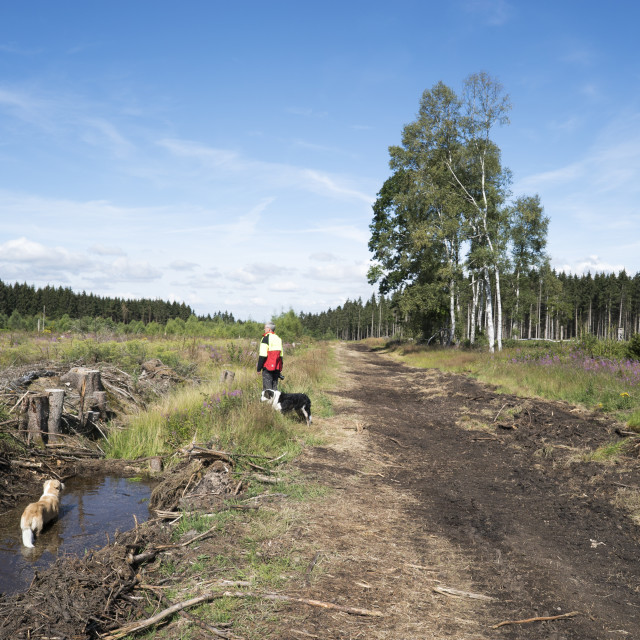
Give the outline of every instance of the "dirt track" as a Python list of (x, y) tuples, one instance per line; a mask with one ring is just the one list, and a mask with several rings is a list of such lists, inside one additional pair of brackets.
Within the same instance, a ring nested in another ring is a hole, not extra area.
[[(336, 446), (310, 449), (300, 462), (302, 470), (334, 488), (334, 499), (321, 506), (309, 506), (311, 525), (302, 537), (315, 540), (325, 554), (325, 572), (305, 595), (382, 611), (386, 617), (375, 620), (315, 611), (293, 616), (284, 637), (424, 639), (449, 638), (603, 639), (640, 637), (640, 529), (613, 501), (618, 492), (640, 487), (637, 458), (617, 465), (582, 461), (581, 454), (616, 438), (613, 424), (563, 405), (500, 395), (485, 386), (459, 376), (409, 368), (359, 346), (342, 346), (337, 351), (345, 372), (335, 396), (336, 417), (324, 421), (330, 429), (343, 434)], [(501, 622), (574, 613), (574, 617), (491, 628)], [(451, 588), (469, 594), (452, 596)]]

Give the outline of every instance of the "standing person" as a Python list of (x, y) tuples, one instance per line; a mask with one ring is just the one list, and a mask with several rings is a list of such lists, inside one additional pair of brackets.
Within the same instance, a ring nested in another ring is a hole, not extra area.
[(263, 391), (269, 389), (277, 390), (277, 386), (283, 366), (283, 350), (281, 338), (275, 334), (275, 323), (265, 323), (264, 328), (264, 333), (260, 344), (257, 371), (262, 373), (263, 387)]

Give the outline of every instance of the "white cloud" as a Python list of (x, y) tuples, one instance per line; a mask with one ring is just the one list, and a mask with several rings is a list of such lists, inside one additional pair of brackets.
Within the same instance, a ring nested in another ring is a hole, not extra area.
[(93, 269), (96, 265), (84, 255), (73, 253), (64, 248), (58, 247), (51, 248), (29, 240), (25, 236), (3, 243), (0, 247), (0, 262), (15, 263), (44, 267), (56, 272), (70, 270)]
[(208, 178), (219, 180), (230, 174), (243, 176), (247, 184), (259, 184), (270, 189), (285, 188), (297, 188), (333, 198), (362, 201), (370, 205), (375, 201), (373, 197), (350, 186), (347, 178), (312, 169), (302, 168), (281, 163), (256, 160), (244, 158), (239, 152), (209, 147), (192, 141), (175, 139), (161, 139), (158, 144), (177, 157), (196, 159), (208, 171)]
[(117, 247), (106, 246), (101, 244), (95, 244), (90, 247), (90, 251), (102, 256), (122, 256), (126, 255), (124, 251), (121, 248)]
[(346, 282), (359, 281), (365, 280), (368, 269), (368, 263), (361, 263), (352, 265), (334, 264), (319, 266), (314, 266), (308, 269), (305, 274), (308, 278), (317, 280), (326, 281)]
[(466, 5), (467, 10), (475, 15), (485, 24), (492, 26), (501, 26), (507, 23), (513, 13), (513, 7), (505, 0), (467, 0)]
[(84, 121), (87, 128), (82, 136), (83, 141), (92, 145), (107, 148), (116, 156), (126, 156), (134, 150), (134, 145), (122, 135), (115, 125), (102, 118), (88, 118)]
[(171, 268), (178, 271), (191, 271), (200, 266), (196, 263), (184, 260), (175, 260), (170, 263), (169, 266)]
[(334, 262), (338, 259), (336, 255), (332, 253), (328, 252), (318, 252), (310, 255), (309, 259), (313, 261), (324, 262)]
[(272, 291), (283, 292), (294, 292), (300, 290), (300, 286), (292, 281), (285, 281), (281, 282), (276, 282), (270, 283), (269, 287)]
[(581, 259), (573, 264), (566, 264), (556, 267), (557, 270), (578, 275), (590, 272), (593, 274), (598, 273), (608, 273), (619, 272), (626, 268), (621, 264), (611, 264), (605, 261), (601, 260), (599, 256), (595, 255), (591, 255)]

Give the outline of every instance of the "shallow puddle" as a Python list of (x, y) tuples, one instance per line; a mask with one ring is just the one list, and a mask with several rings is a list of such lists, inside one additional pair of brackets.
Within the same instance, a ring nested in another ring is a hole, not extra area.
[(59, 520), (46, 528), (36, 539), (34, 549), (27, 549), (22, 544), (19, 524), (21, 513), (28, 502), (22, 503), (20, 507), (0, 515), (0, 593), (9, 594), (26, 589), (32, 581), (35, 570), (42, 571), (54, 561), (57, 556), (69, 554), (82, 555), (85, 550), (99, 548), (106, 544), (116, 531), (126, 531), (135, 527), (134, 514), (140, 523), (149, 518), (148, 501), (152, 488), (152, 484), (113, 476), (72, 478), (65, 482), (65, 490), (62, 496)]

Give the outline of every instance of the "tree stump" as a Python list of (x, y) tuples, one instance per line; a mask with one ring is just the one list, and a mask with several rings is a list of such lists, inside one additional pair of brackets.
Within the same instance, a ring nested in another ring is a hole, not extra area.
[(60, 381), (64, 383), (69, 383), (70, 386), (85, 397), (88, 397), (97, 391), (103, 391), (104, 388), (101, 382), (101, 375), (99, 370), (93, 370), (82, 367), (74, 367), (66, 374), (60, 377)]
[(153, 472), (161, 472), (163, 469), (163, 462), (162, 457), (158, 456), (150, 458), (149, 463), (150, 470)]
[(27, 443), (33, 442), (38, 445), (44, 446), (43, 433), (46, 432), (49, 409), (49, 399), (48, 395), (38, 394), (39, 395), (27, 396), (28, 408)]
[(60, 421), (62, 416), (65, 393), (64, 389), (45, 389), (45, 392), (49, 394), (49, 406), (48, 429), (48, 443), (56, 443), (60, 441), (59, 432), (60, 434)]
[(105, 420), (107, 419), (107, 395), (106, 391), (95, 391), (93, 394), (93, 401), (91, 405), (91, 409), (97, 409), (99, 413), (100, 419)]
[(71, 369), (68, 373), (60, 377), (60, 382), (67, 383), (80, 393), (80, 401), (78, 411), (78, 416), (81, 426), (85, 426), (87, 420), (86, 413), (94, 401), (93, 397), (96, 392), (105, 391), (101, 381), (101, 374), (99, 370), (93, 370), (82, 367), (76, 367)]
[(231, 371), (227, 370), (223, 370), (221, 374), (220, 381), (220, 382), (224, 383), (228, 383), (232, 381), (235, 377), (235, 373)]

